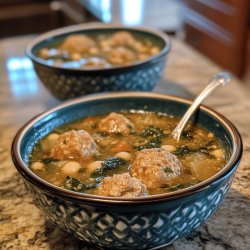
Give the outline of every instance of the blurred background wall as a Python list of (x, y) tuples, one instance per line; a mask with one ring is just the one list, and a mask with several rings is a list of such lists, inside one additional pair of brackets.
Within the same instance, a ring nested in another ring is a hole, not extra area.
[(22, 35), (33, 34), (38, 34), (53, 29), (69, 25), (88, 22), (97, 21), (108, 23), (120, 23), (130, 25), (144, 25), (159, 29), (185, 41), (188, 44), (205, 55), (224, 68), (230, 70), (237, 76), (250, 82), (250, 0), (137, 0), (63, 0), (59, 1), (45, 0), (0, 0), (0, 38)]

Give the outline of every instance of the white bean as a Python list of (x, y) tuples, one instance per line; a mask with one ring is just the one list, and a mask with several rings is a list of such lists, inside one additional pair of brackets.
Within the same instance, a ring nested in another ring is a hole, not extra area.
[(87, 167), (86, 167), (88, 172), (91, 173), (95, 171), (96, 169), (101, 168), (103, 161), (95, 161), (87, 165)]
[(168, 151), (169, 152), (174, 152), (176, 149), (176, 147), (172, 145), (164, 145), (162, 146), (161, 147), (161, 148)]
[(39, 54), (42, 58), (47, 59), (48, 59), (50, 55), (49, 54), (49, 49), (45, 48), (44, 48), (40, 50)]
[(74, 175), (80, 170), (81, 166), (78, 162), (72, 161), (67, 163), (61, 168), (61, 171), (66, 175)]
[(139, 42), (136, 42), (134, 45), (135, 48), (138, 52), (143, 53), (147, 52), (148, 48), (145, 46), (143, 46), (143, 44)]
[(51, 134), (46, 138), (50, 141), (55, 141), (59, 139), (60, 135), (56, 133), (53, 133)]
[(221, 149), (218, 149), (214, 150), (210, 153), (213, 155), (217, 158), (223, 158), (223, 150)]
[(92, 48), (89, 48), (89, 53), (94, 56), (98, 55), (99, 51), (98, 52), (98, 48), (94, 47), (90, 47)]
[(214, 136), (214, 134), (210, 132), (209, 132), (207, 136), (209, 138), (213, 138)]
[(148, 56), (147, 54), (138, 54), (137, 57), (139, 60), (143, 60), (149, 57)]
[(53, 166), (58, 167), (56, 168), (61, 168), (70, 161), (62, 160), (64, 161), (57, 161), (53, 162)]
[(131, 154), (127, 152), (120, 152), (116, 154), (115, 155), (115, 156), (123, 159), (127, 161), (131, 160)]
[(150, 50), (151, 55), (153, 55), (157, 54), (160, 50), (158, 47), (152, 47)]
[(32, 170), (40, 171), (44, 171), (45, 169), (45, 165), (41, 162), (36, 162), (32, 164), (31, 167)]
[(72, 61), (73, 60), (77, 60), (76, 61), (81, 59), (83, 57), (78, 53), (73, 53), (71, 56)]
[(60, 136), (59, 134), (53, 133), (49, 135), (48, 136), (45, 140), (42, 141), (42, 146), (44, 151), (49, 152), (59, 138)]

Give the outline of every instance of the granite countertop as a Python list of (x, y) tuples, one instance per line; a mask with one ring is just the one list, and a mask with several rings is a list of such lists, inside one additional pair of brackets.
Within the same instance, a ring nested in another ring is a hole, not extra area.
[[(32, 204), (32, 199), (24, 188), (21, 180), (11, 160), (10, 150), (12, 139), (19, 128), (33, 116), (60, 103), (50, 95), (38, 81), (29, 61), (24, 56), (24, 49), (26, 45), (33, 37), (28, 36), (0, 40), (0, 86), (0, 157), (1, 161), (0, 170), (0, 249), (68, 249), (90, 249), (85, 244), (64, 233), (45, 219), (42, 213)], [(179, 240), (164, 250), (199, 250), (204, 249), (208, 250), (239, 249), (245, 250), (250, 249), (250, 139), (249, 133), (250, 121), (250, 99), (242, 83), (235, 78), (230, 85), (218, 91), (205, 101), (206, 104), (223, 114), (236, 125), (242, 135), (244, 147), (243, 157), (237, 172), (232, 186), (224, 202), (210, 219), (189, 236)], [(199, 93), (204, 87), (211, 76), (220, 70), (217, 66), (178, 40), (173, 39), (173, 47), (169, 57), (164, 76), (160, 84), (156, 87), (155, 91), (191, 97)]]

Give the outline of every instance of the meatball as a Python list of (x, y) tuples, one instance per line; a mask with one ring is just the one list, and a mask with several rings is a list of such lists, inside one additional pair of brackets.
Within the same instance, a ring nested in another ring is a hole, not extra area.
[(126, 135), (129, 134), (134, 127), (133, 123), (124, 116), (123, 115), (112, 112), (106, 117), (101, 120), (98, 125), (98, 129), (102, 132), (105, 132), (110, 134), (114, 133)]
[(181, 162), (177, 158), (176, 156), (167, 151), (163, 149), (156, 148), (154, 149), (144, 149), (137, 153), (136, 157), (131, 167), (131, 172), (132, 176), (137, 178), (144, 184), (149, 188), (158, 188), (164, 185), (169, 183), (173, 177), (176, 177), (180, 175)]
[(67, 160), (71, 159), (80, 160), (85, 160), (91, 158), (97, 151), (97, 146), (95, 142), (89, 133), (83, 130), (70, 130), (60, 135), (59, 139), (56, 142), (51, 150), (50, 156), (60, 160)]
[(121, 174), (116, 174), (111, 177), (105, 177), (103, 180), (101, 185), (96, 189), (95, 193), (98, 195), (104, 196), (119, 197), (134, 197), (147, 196), (148, 194), (146, 186), (143, 184), (137, 179), (133, 177), (131, 177), (128, 173), (125, 173)]
[(116, 45), (121, 46), (132, 46), (135, 42), (135, 40), (132, 34), (126, 31), (122, 31), (114, 33), (111, 39), (113, 45), (118, 46)]
[(107, 59), (111, 64), (116, 65), (122, 65), (131, 64), (136, 58), (134, 52), (129, 49), (122, 47), (118, 47), (109, 52), (111, 53), (109, 53), (107, 56)]
[(60, 47), (60, 49), (65, 50), (66, 50), (70, 53), (80, 53), (80, 54), (85, 52), (91, 47), (95, 45), (95, 42), (89, 37), (85, 35), (73, 35), (68, 37), (67, 37)]

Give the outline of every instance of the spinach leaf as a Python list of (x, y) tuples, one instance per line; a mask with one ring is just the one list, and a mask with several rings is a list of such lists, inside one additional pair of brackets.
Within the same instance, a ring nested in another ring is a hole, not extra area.
[(193, 148), (189, 146), (185, 145), (183, 145), (177, 148), (177, 150), (172, 153), (175, 154), (175, 155), (181, 157), (188, 154), (201, 153), (205, 154), (206, 155), (210, 158), (214, 158), (214, 156), (210, 154), (211, 149), (209, 149), (209, 145), (210, 146), (215, 142), (211, 141), (205, 145), (197, 148)]
[(85, 191), (86, 189), (86, 185), (84, 183), (77, 179), (69, 176), (68, 175), (65, 179), (64, 183), (64, 187), (69, 190), (80, 192), (81, 191)]
[(186, 182), (186, 184), (182, 183), (178, 183), (178, 184), (170, 186), (168, 189), (171, 191), (176, 191), (180, 189), (182, 189), (186, 187), (191, 186), (191, 184), (187, 184)]
[(108, 136), (108, 133), (106, 132), (98, 131), (95, 133), (102, 137), (104, 137)]
[(43, 149), (41, 142), (40, 140), (39, 143), (38, 141), (34, 148), (35, 151), (37, 152), (41, 152)]
[(54, 129), (53, 131), (56, 133), (61, 134), (69, 130), (70, 129), (69, 125), (65, 124), (67, 125), (63, 125)]
[(113, 173), (112, 172), (112, 171), (120, 169), (122, 167), (126, 166), (127, 163), (128, 162), (123, 159), (116, 157), (113, 157), (109, 158), (105, 161), (102, 164), (101, 168), (96, 169), (90, 176), (94, 178), (102, 176), (107, 176)]
[(180, 136), (190, 141), (193, 140), (193, 133), (190, 131), (183, 131), (182, 135)]
[(40, 161), (46, 165), (50, 164), (50, 163), (59, 161), (60, 160), (51, 157), (47, 157), (47, 158), (40, 159), (42, 160)]
[(153, 137), (162, 138), (164, 135), (163, 130), (160, 128), (152, 126), (148, 126), (150, 127), (147, 127), (140, 132), (139, 135), (140, 136), (144, 138)]
[(189, 187), (194, 185), (200, 182), (197, 181), (195, 180), (193, 181), (192, 181), (185, 183), (178, 183), (174, 185), (168, 185), (166, 184), (161, 187), (165, 189), (168, 191), (175, 191)]
[(135, 148), (135, 149), (140, 151), (140, 150), (152, 148), (158, 148), (162, 145), (162, 141), (161, 139), (165, 136), (163, 130), (160, 128), (152, 126), (149, 126), (142, 130), (138, 135), (144, 138), (147, 138), (148, 140), (147, 142), (141, 145), (133, 147)]
[(172, 153), (175, 154), (177, 156), (182, 156), (187, 154), (191, 154), (195, 152), (196, 152), (196, 150), (192, 148), (190, 148), (190, 147), (186, 145), (183, 145), (179, 147)]
[(96, 179), (94, 182), (87, 184), (84, 183), (77, 179), (73, 177), (67, 176), (65, 179), (64, 183), (64, 187), (69, 190), (78, 192), (82, 192), (88, 190), (97, 188), (100, 183), (100, 180)]
[(167, 167), (165, 169), (164, 167), (164, 172), (167, 173), (173, 173), (173, 170), (171, 168)]
[(96, 179), (95, 181), (86, 185), (86, 190), (95, 189), (99, 186), (100, 183), (101, 182)]
[(144, 149), (157, 148), (159, 148), (162, 144), (162, 142), (160, 138), (156, 137), (157, 138), (154, 138), (148, 141), (147, 143), (137, 146), (133, 147), (137, 150), (140, 151)]

